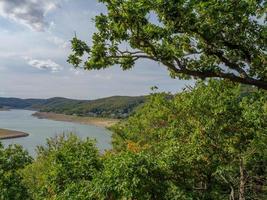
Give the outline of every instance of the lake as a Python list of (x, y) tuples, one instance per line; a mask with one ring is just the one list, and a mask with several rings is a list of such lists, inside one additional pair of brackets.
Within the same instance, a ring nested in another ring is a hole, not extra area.
[(39, 119), (32, 116), (35, 111), (21, 110), (11, 110), (9, 111), (0, 111), (0, 128), (14, 130), (29, 133), (29, 137), (17, 138), (13, 139), (1, 140), (4, 145), (15, 144), (19, 144), (29, 151), (32, 156), (35, 156), (35, 152), (36, 146), (45, 144), (47, 138), (53, 137), (59, 134), (72, 132), (82, 138), (88, 137), (97, 140), (97, 147), (102, 151), (111, 148), (111, 132), (110, 132), (104, 128), (98, 127), (91, 125), (86, 125), (74, 123), (66, 122), (55, 121), (44, 119)]

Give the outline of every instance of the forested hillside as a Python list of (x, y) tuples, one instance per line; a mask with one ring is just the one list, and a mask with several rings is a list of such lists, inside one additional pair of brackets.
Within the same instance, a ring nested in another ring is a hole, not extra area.
[(78, 100), (63, 98), (55, 97), (57, 98), (43, 99), (29, 99), (7, 98), (0, 98), (0, 107), (12, 108), (17, 109), (30, 109), (39, 111), (44, 112), (53, 112), (62, 114), (82, 116), (105, 117), (120, 118), (124, 118), (134, 111), (136, 107), (137, 107), (145, 102), (145, 97), (143, 96), (136, 97), (120, 96), (115, 96), (94, 100)]
[(134, 109), (145, 101), (145, 97), (133, 97), (119, 96), (110, 97), (96, 100), (88, 101), (74, 101), (72, 100), (68, 101), (60, 100), (50, 101), (41, 107), (40, 111), (47, 112), (63, 113), (63, 114), (83, 116), (104, 117), (120, 118), (124, 118), (128, 116)]

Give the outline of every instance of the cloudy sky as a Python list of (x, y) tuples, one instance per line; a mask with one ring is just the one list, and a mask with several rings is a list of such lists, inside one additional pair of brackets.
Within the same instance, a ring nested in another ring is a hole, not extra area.
[(156, 63), (145, 61), (139, 62), (134, 69), (126, 72), (120, 70), (117, 66), (106, 70), (94, 71), (78, 71), (73, 69), (66, 61), (70, 51), (70, 46), (69, 42), (76, 32), (78, 37), (86, 41), (90, 45), (92, 35), (95, 30), (92, 18), (98, 14), (105, 11), (105, 7), (95, 0), (0, 0), (0, 97), (7, 97), (34, 98), (47, 98), (57, 96), (82, 99), (92, 99), (116, 95), (138, 95), (149, 94), (151, 86), (158, 86), (161, 90), (174, 92), (182, 89), (188, 82), (177, 80), (173, 80), (169, 78), (168, 73), (164, 68)]

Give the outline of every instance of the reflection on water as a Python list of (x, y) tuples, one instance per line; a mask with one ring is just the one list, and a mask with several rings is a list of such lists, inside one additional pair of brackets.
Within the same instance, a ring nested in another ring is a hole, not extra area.
[(35, 149), (37, 145), (41, 145), (45, 144), (47, 138), (52, 137), (58, 134), (73, 132), (82, 138), (90, 137), (88, 138), (96, 139), (98, 148), (102, 151), (111, 148), (110, 141), (111, 143), (111, 133), (104, 128), (94, 126), (78, 124), (74, 123), (54, 121), (45, 119), (39, 119), (32, 116), (33, 111), (23, 110), (12, 110), (8, 111), (0, 111), (0, 128), (21, 131), (31, 134), (28, 137), (11, 139), (1, 141), (4, 145), (13, 144), (21, 144), (29, 151), (31, 155), (35, 155)]

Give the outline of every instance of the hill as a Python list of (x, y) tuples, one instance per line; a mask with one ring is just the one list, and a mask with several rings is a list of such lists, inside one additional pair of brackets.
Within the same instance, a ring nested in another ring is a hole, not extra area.
[(47, 99), (28, 99), (10, 98), (6, 98), (0, 97), (0, 107), (3, 107), (13, 109), (27, 109), (34, 110), (42, 112), (52, 112), (62, 114), (82, 116), (97, 117), (125, 118), (131, 114), (137, 107), (145, 102), (146, 97), (142, 96), (135, 97), (123, 96), (115, 96), (93, 100), (80, 100), (70, 99), (58, 97)]

